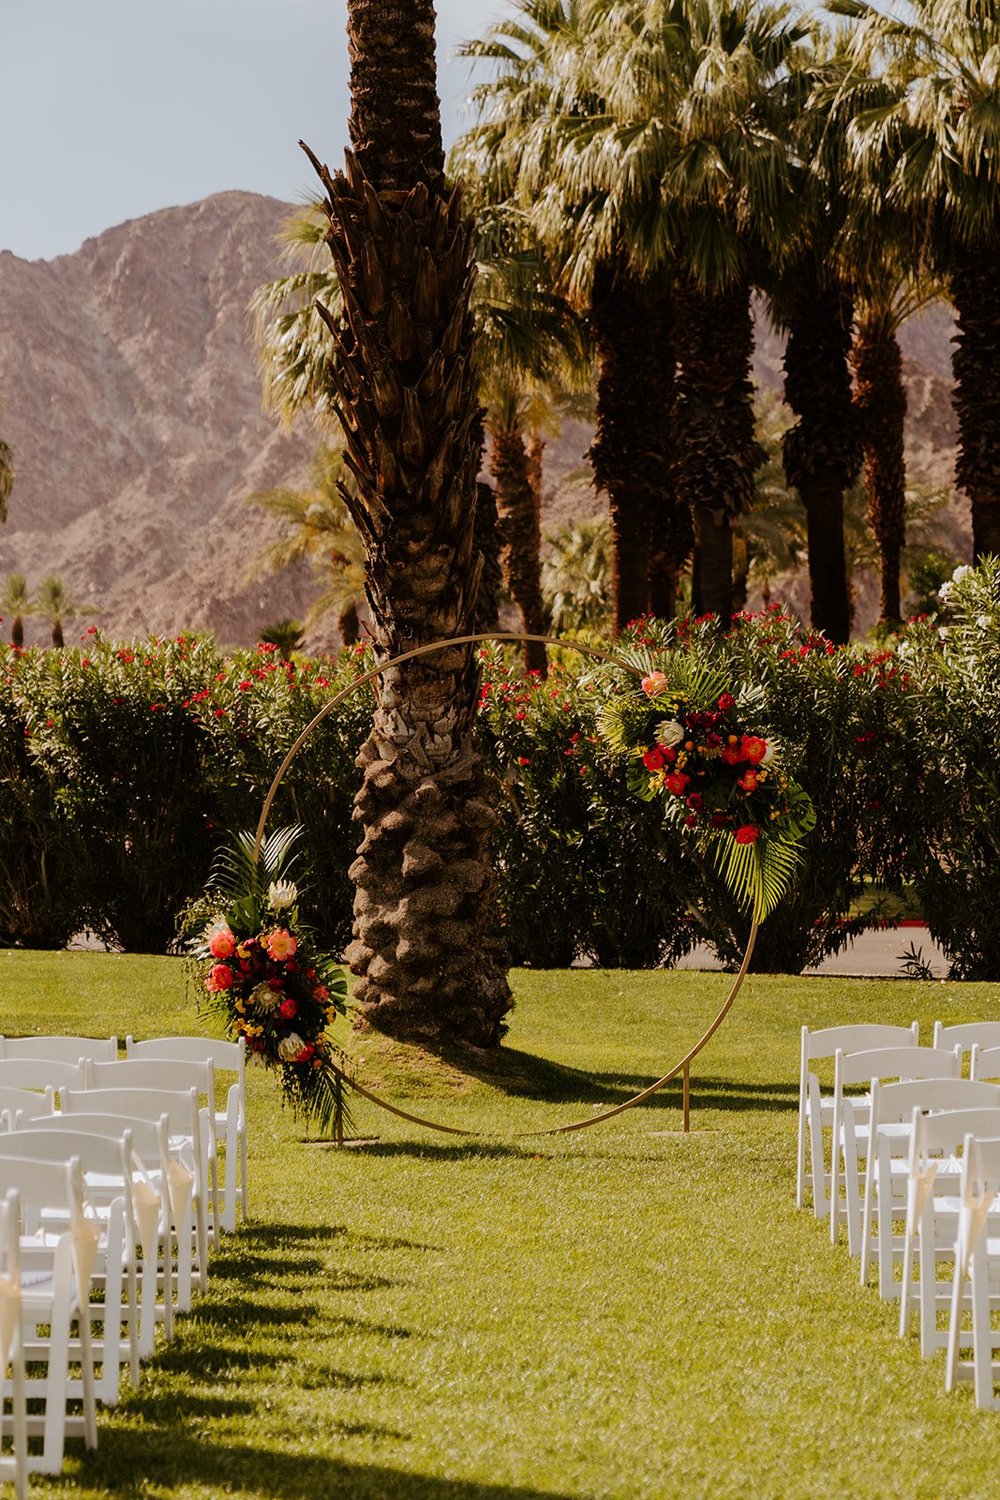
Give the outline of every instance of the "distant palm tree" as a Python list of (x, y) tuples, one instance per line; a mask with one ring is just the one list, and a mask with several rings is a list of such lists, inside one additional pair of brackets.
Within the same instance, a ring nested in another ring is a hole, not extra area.
[(324, 590), (307, 611), (306, 627), (333, 611), (342, 644), (353, 645), (359, 638), (359, 607), (364, 597), (364, 547), (339, 488), (343, 480), (343, 453), (338, 447), (322, 446), (314, 457), (311, 489), (300, 491), (284, 486), (249, 495), (248, 502), (283, 522), (283, 535), (263, 549), (248, 569), (248, 579), (255, 580), (275, 574), (304, 560), (311, 562)]
[(576, 521), (563, 526), (554, 534), (546, 538), (552, 550), (542, 568), (542, 587), (554, 630), (558, 633), (586, 630), (605, 632), (609, 627), (611, 615), (611, 540), (607, 515), (596, 519)]
[(953, 359), (959, 438), (957, 478), (971, 499), (974, 555), (1000, 554), (1000, 383), (997, 378), (997, 350), (1000, 345), (1000, 281), (996, 270), (1000, 249), (1000, 174), (997, 169), (998, 115), (1000, 111), (1000, 9), (993, 0), (915, 0), (897, 17), (859, 0), (831, 0), (831, 9), (854, 20), (852, 40), (855, 68), (851, 86), (858, 99), (848, 139), (869, 191), (882, 192), (893, 207), (910, 218), (912, 257), (945, 283), (958, 317)]
[(11, 641), (14, 646), (19, 648), (23, 647), (24, 634), (23, 617), (33, 612), (33, 606), (28, 589), (27, 579), (25, 575), (16, 572), (9, 575), (0, 598), (0, 611), (6, 616), (11, 616)]
[(259, 639), (262, 643), (276, 645), (283, 660), (289, 660), (294, 652), (302, 649), (304, 642), (302, 622), (286, 617), (263, 629), (259, 634)]
[(42, 617), (50, 624), (53, 647), (62, 648), (64, 644), (63, 622), (68, 619), (95, 615), (101, 612), (95, 605), (75, 603), (69, 598), (62, 580), (55, 576), (49, 576), (35, 593), (32, 609), (33, 613)]

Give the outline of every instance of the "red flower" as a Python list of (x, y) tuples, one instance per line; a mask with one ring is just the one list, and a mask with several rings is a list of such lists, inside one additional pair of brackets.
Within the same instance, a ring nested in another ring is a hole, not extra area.
[(755, 769), (748, 769), (738, 781), (738, 785), (747, 793), (753, 792), (757, 788), (758, 782), (758, 775)]
[(662, 748), (658, 746), (654, 746), (645, 752), (642, 758), (643, 764), (646, 769), (652, 772), (662, 769), (665, 759), (664, 753)]
[(718, 829), (729, 826), (730, 819), (726, 814), (716, 813), (710, 817), (710, 827)]
[(207, 989), (212, 992), (220, 992), (228, 990), (233, 986), (234, 976), (232, 970), (228, 965), (219, 963), (214, 965), (209, 972), (205, 984)]
[(700, 812), (703, 807), (703, 798), (701, 794), (696, 792), (689, 795), (686, 800), (687, 806), (691, 808), (694, 812)]
[(682, 772), (675, 771), (668, 774), (664, 779), (664, 785), (668, 791), (678, 796), (683, 795), (689, 782), (690, 778)]
[(735, 705), (735, 700), (732, 695), (726, 692), (719, 697), (717, 705), (720, 712), (725, 713), (729, 712)]
[(740, 764), (745, 758), (741, 748), (738, 746), (727, 746), (722, 749), (721, 758), (727, 765), (734, 766)]
[(282, 1001), (279, 1007), (279, 1011), (283, 1018), (290, 1020), (294, 1018), (298, 1011), (298, 1002), (293, 998), (289, 997)]
[(757, 827), (751, 824), (739, 826), (734, 831), (733, 837), (738, 844), (746, 845), (755, 843), (758, 837), (759, 831)]
[(742, 741), (743, 758), (753, 766), (759, 765), (763, 760), (767, 752), (767, 744), (765, 740), (758, 737), (744, 735)]
[(696, 814), (692, 813), (685, 816), (683, 820), (685, 826), (691, 827), (697, 825), (698, 819)]

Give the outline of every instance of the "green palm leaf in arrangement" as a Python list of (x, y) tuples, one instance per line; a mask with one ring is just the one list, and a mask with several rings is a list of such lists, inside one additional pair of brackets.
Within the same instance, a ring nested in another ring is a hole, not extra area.
[(662, 802), (667, 819), (684, 827), (707, 854), (732, 894), (762, 921), (775, 909), (791, 883), (804, 839), (816, 823), (812, 802), (784, 770), (781, 744), (767, 727), (763, 694), (757, 689), (734, 690), (724, 670), (681, 653), (657, 659), (651, 651), (633, 651), (626, 662), (636, 672), (642, 672), (641, 687), (620, 680), (599, 713), (599, 731), (612, 754), (627, 759), (629, 786), (642, 800)]
[(245, 1039), (249, 1059), (276, 1074), (284, 1099), (324, 1133), (333, 1129), (341, 1139), (345, 1125), (343, 1059), (329, 1029), (347, 1007), (346, 975), (330, 956), (317, 950), (311, 934), (299, 920), (297, 884), (290, 878), (295, 871), (295, 846), (304, 830), (293, 827), (276, 829), (257, 850), (255, 835), (245, 830), (217, 853), (206, 896), (188, 915), (189, 946), (200, 987), (210, 1008), (219, 1013), (228, 1037)]

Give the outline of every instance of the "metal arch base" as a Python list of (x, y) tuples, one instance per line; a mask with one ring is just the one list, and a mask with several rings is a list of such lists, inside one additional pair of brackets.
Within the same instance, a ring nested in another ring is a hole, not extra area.
[[(535, 642), (573, 650), (588, 657), (615, 665), (638, 676), (639, 670), (608, 652), (546, 635), (507, 632), (470, 634), (422, 645), (393, 657), (365, 673), (328, 700), (296, 738), (279, 767), (266, 796), (256, 830), (254, 857), (259, 858), (267, 821), (280, 785), (302, 746), (317, 727), (346, 698), (390, 668), (451, 647), (491, 642), (518, 644)], [(684, 1081), (684, 1129), (689, 1129), (689, 1089), (690, 1065), (716, 1033), (736, 1000), (748, 970), (759, 926), (759, 915), (755, 909), (743, 960), (723, 1005), (699, 1039), (679, 1061), (652, 1084), (618, 1106), (564, 1125), (518, 1132), (502, 1139), (516, 1140), (570, 1133), (598, 1125), (640, 1104), (681, 1073)], [(399, 1108), (339, 1070), (334, 1069), (342, 1080), (361, 1096), (399, 1118), (437, 1132), (468, 1138), (498, 1139), (488, 1133), (439, 1123)]]

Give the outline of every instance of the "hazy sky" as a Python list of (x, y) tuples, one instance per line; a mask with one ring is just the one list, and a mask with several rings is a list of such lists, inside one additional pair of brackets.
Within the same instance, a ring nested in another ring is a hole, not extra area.
[[(127, 219), (226, 189), (253, 190), (295, 202), (312, 189), (311, 172), (296, 143), (301, 136), (331, 165), (337, 165), (346, 140), (347, 99), (346, 0), (0, 0), (0, 247), (27, 259), (75, 251), (85, 238)], [(453, 56), (457, 41), (478, 35), (505, 10), (505, 0), (437, 0), (439, 76), (446, 140), (459, 129), (470, 71)]]

